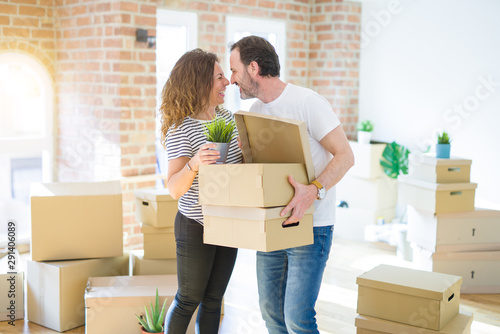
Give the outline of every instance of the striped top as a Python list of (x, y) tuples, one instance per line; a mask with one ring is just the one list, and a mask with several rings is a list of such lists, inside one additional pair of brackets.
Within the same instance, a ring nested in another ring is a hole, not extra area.
[[(204, 134), (204, 123), (211, 122), (208, 120), (200, 120), (189, 117), (186, 117), (183, 122), (175, 131), (172, 126), (168, 131), (166, 137), (166, 148), (169, 161), (170, 160), (185, 156), (191, 158), (197, 153), (201, 145), (205, 144), (207, 140)], [(198, 196), (199, 192), (198, 174), (197, 174), (190, 188), (185, 194), (181, 196), (178, 202), (178, 208), (181, 213), (187, 217), (195, 220), (203, 225), (203, 216), (201, 207)], [(236, 137), (231, 141), (226, 163), (233, 164), (242, 162), (242, 153), (237, 143)], [(227, 110), (219, 107), (216, 111), (216, 116), (222, 116), (228, 123), (234, 116)]]

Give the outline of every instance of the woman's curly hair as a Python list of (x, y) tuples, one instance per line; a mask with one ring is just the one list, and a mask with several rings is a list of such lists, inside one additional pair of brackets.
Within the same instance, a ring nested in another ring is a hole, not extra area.
[(200, 112), (207, 107), (211, 90), (213, 86), (213, 76), (215, 63), (219, 61), (218, 56), (212, 53), (198, 48), (187, 52), (179, 59), (172, 70), (169, 78), (163, 88), (161, 96), (161, 105), (159, 109), (161, 116), (161, 144), (165, 146), (166, 136), (170, 127), (174, 126), (174, 129), (180, 126), (185, 118)]

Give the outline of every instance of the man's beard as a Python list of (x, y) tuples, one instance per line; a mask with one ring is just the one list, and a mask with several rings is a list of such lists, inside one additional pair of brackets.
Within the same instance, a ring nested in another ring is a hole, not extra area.
[(241, 83), (244, 85), (239, 84), (240, 92), (240, 98), (244, 100), (254, 98), (257, 96), (259, 87), (258, 83), (252, 79), (248, 73), (245, 73)]

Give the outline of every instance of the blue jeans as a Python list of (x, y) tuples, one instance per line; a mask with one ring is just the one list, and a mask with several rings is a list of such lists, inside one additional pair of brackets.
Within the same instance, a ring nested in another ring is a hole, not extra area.
[(165, 334), (185, 334), (195, 309), (199, 306), (198, 315), (196, 322), (196, 334), (213, 334), (218, 333), (221, 311), (221, 302), (233, 270), (238, 249), (211, 245), (203, 244), (203, 226), (194, 220), (188, 218), (178, 212), (175, 221), (175, 235), (176, 241), (177, 263), (178, 291), (167, 313), (165, 323)]
[(314, 227), (314, 244), (305, 246), (270, 252), (257, 252), (257, 272), (259, 296), (259, 302), (262, 315), (270, 334), (290, 334), (319, 333), (315, 317), (315, 305), (320, 289), (323, 274), (332, 244), (333, 234), (333, 226), (326, 226), (322, 227)]

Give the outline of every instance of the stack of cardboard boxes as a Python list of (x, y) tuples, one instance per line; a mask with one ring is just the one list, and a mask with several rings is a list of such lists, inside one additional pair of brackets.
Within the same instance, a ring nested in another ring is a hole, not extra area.
[(130, 255), (130, 265), (131, 275), (155, 275), (176, 274), (177, 270), (176, 263), (176, 247), (174, 231), (175, 216), (178, 210), (178, 201), (171, 197), (167, 189), (143, 189), (134, 191), (135, 201), (135, 221), (141, 223), (141, 231), (143, 234), (143, 251), (132, 251)]
[(201, 165), (199, 172), (199, 201), (203, 205), (204, 221), (204, 243), (265, 251), (271, 251), (305, 245), (313, 243), (313, 228), (312, 209), (307, 212), (297, 226), (282, 227), (287, 217), (280, 217), (280, 211), (287, 205), (294, 195), (294, 189), (289, 182), (288, 178), (290, 174), (297, 182), (308, 184), (315, 179), (315, 175), (305, 123), (282, 118), (241, 111), (235, 113), (245, 164), (227, 164)]
[(440, 333), (453, 334), (470, 334), (472, 319), (472, 314), (459, 310), (462, 277), (385, 265), (380, 265), (361, 275), (357, 278), (358, 292), (357, 316), (355, 322), (357, 329), (357, 334), (398, 334), (402, 333), (415, 334), (436, 334)]
[(474, 208), (476, 183), (470, 183), (471, 160), (454, 158), (450, 159), (439, 159), (426, 155), (410, 155), (410, 176), (401, 180), (401, 199), (408, 204), (408, 240), (412, 242), (414, 261), (418, 268), (433, 271), (463, 276), (462, 293), (500, 293), (500, 211)]
[(121, 183), (117, 182), (71, 183), (33, 184), (31, 188), (31, 219), (32, 223), (31, 250), (31, 261), (27, 261), (27, 306), (28, 320), (57, 331), (62, 332), (85, 324), (85, 303), (84, 299), (85, 287), (90, 276), (128, 275), (128, 256), (123, 254), (123, 224)]
[(335, 226), (335, 236), (343, 239), (363, 241), (366, 228), (381, 221), (382, 222), (390, 223), (395, 215), (397, 199), (397, 181), (385, 175), (380, 164), (380, 159), (387, 144), (362, 144), (352, 141), (350, 143), (355, 159), (355, 164), (337, 185), (337, 202), (341, 203), (337, 210), (337, 222)]

